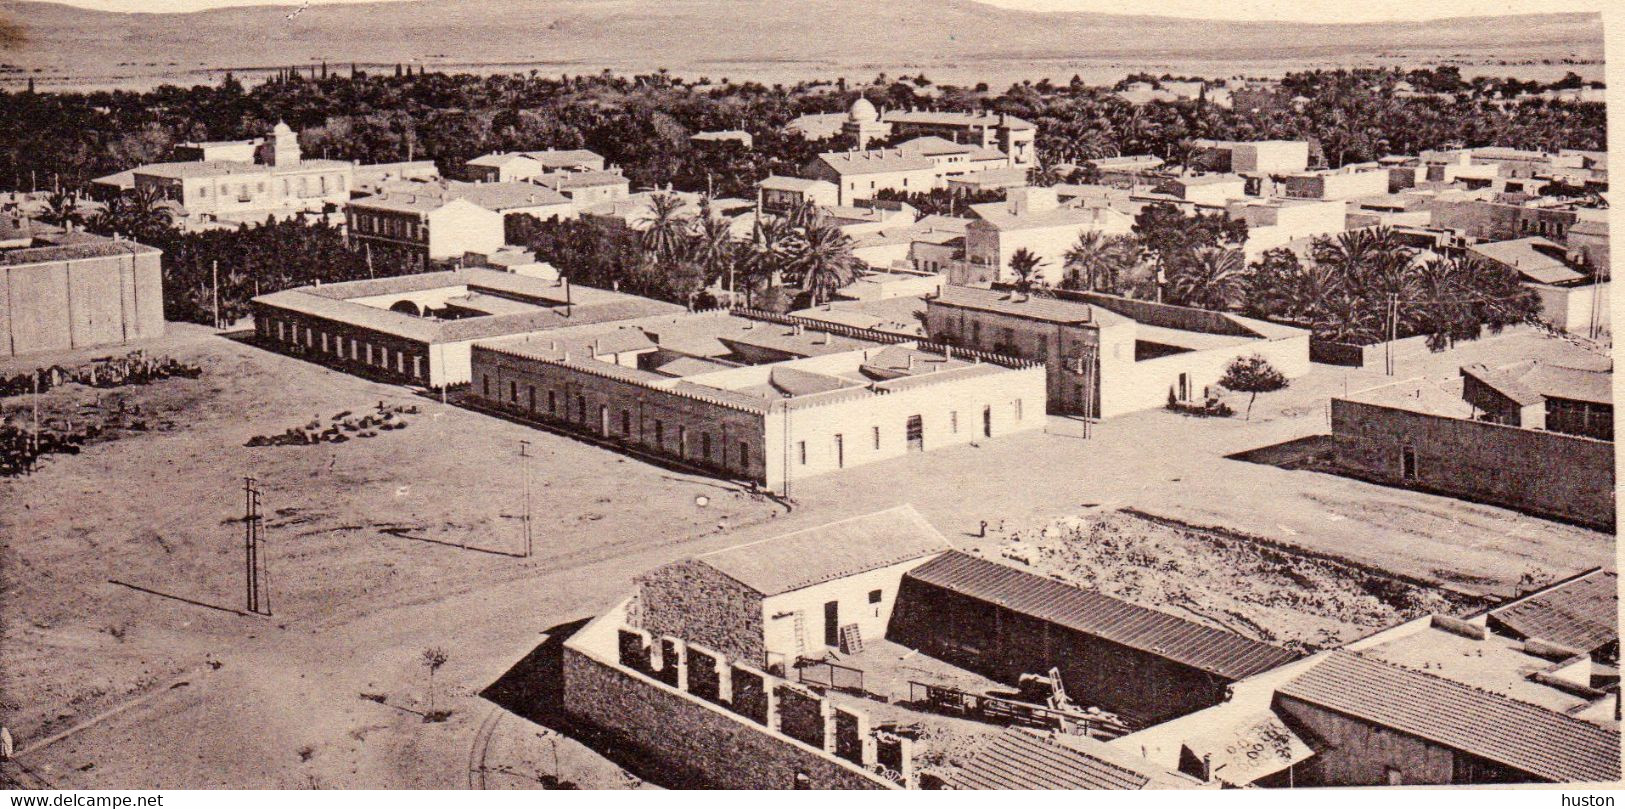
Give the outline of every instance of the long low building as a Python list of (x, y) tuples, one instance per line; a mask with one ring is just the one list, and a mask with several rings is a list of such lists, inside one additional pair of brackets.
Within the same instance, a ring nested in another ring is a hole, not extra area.
[(470, 396), (483, 404), (787, 492), (792, 482), (847, 467), (1044, 426), (1044, 372), (1041, 364), (980, 353), (937, 348), (875, 333), (874, 339), (838, 336), (792, 318), (766, 320), (716, 312), (664, 317), (474, 345)]
[(253, 300), (257, 337), (265, 345), (351, 371), (435, 388), (469, 382), (470, 347), (477, 340), (538, 333), (571, 326), (617, 321), (682, 310), (680, 306), (626, 294), (487, 269), (466, 269), (302, 287), (261, 296)]

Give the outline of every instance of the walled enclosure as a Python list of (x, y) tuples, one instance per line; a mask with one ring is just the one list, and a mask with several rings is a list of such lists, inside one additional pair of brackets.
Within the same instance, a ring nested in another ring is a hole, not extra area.
[[(618, 628), (624, 615), (624, 604), (585, 626), (564, 645), (564, 703), (569, 715), (604, 734), (605, 741), (649, 768), (668, 786), (733, 789), (894, 789), (900, 786), (836, 755), (837, 748), (855, 754), (860, 763), (876, 761), (876, 745), (869, 735), (867, 716), (838, 708), (820, 697), (747, 665), (728, 662), (722, 654), (698, 647), (671, 638), (657, 639), (637, 631)], [(793, 703), (816, 711), (823, 724), (822, 733), (803, 722), (791, 728), (804, 735), (819, 735), (822, 746), (815, 746), (781, 733), (779, 711), (785, 690), (794, 691)], [(651, 672), (636, 671), (637, 653), (624, 665), (621, 657), (629, 645), (651, 658)], [(719, 687), (706, 677), (694, 677), (692, 664), (709, 665)], [(720, 698), (712, 701), (698, 695), (717, 686)]]
[[(1350, 474), (1384, 483), (1415, 486), (1465, 498), (1479, 500), (1612, 531), (1616, 520), (1614, 443), (1589, 438), (1429, 414), (1335, 398), (1331, 400), (1332, 433), (1339, 467)], [(1404, 452), (1408, 448), (1414, 453), (1413, 474), (1407, 479)]]
[(104, 345), (116, 345), (163, 336), (164, 330), (160, 251), (130, 242), (108, 242), (17, 250), (0, 256), (0, 336), (5, 337), (5, 356)]

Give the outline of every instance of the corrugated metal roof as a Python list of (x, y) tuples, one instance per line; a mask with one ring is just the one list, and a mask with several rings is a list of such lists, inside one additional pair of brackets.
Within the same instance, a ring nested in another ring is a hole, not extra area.
[(1611, 782), (1620, 779), (1620, 732), (1426, 673), (1411, 670), (1346, 651), (1336, 651), (1302, 675), (1282, 685), (1277, 693), (1477, 756), (1553, 782)]
[(1587, 653), (1618, 639), (1618, 576), (1612, 572), (1597, 570), (1551, 588), (1530, 595), (1490, 612), (1488, 619), (1494, 628), (1507, 630), (1521, 638), (1539, 638)]
[(947, 540), (910, 506), (905, 505), (872, 514), (856, 517), (744, 545), (700, 555), (697, 559), (764, 595), (773, 595), (951, 550)]
[[(1152, 768), (1148, 761), (1145, 768), (1132, 768), (1118, 762), (1123, 756), (1102, 743), (1087, 739), (1067, 739), (1065, 745), (1034, 732), (1012, 728), (991, 739), (952, 777), (950, 785), (957, 790), (1137, 790), (1152, 785), (1152, 777), (1142, 770)], [(1093, 752), (1087, 752), (1081, 747), (1089, 747)]]
[(905, 574), (910, 578), (1016, 611), (1023, 614), (1180, 663), (1231, 680), (1241, 679), (1298, 659), (1291, 651), (1073, 586), (1052, 579), (955, 551), (933, 560)]

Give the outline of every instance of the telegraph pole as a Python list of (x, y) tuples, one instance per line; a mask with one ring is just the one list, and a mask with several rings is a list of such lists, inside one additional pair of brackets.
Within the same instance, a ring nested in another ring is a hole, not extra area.
[(522, 518), (524, 557), (531, 558), (533, 551), (533, 542), (531, 492), (530, 467), (528, 449), (530, 442), (526, 440), (519, 440), (519, 446), (520, 464), (522, 469), (523, 491), (524, 502)]
[(213, 260), (211, 270), (212, 282), (213, 315), (214, 327), (217, 331), (221, 327), (220, 318), (218, 279), (218, 260)]
[(244, 477), (245, 507), (244, 523), (245, 529), (245, 566), (246, 608), (248, 612), (269, 615), (269, 597), (264, 598), (265, 610), (261, 611), (261, 563), (259, 551), (262, 541), (260, 503), (260, 492), (255, 477)]

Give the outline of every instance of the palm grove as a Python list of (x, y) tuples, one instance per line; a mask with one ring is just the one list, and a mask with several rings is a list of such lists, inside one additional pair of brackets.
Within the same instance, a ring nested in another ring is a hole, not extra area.
[[(178, 141), (251, 138), (279, 119), (299, 130), (306, 154), (371, 163), (431, 157), (452, 177), (469, 158), (491, 151), (545, 148), (589, 148), (623, 169), (635, 185), (747, 197), (768, 174), (792, 174), (819, 152), (847, 146), (837, 139), (808, 142), (783, 130), (799, 114), (844, 110), (859, 93), (881, 106), (988, 110), (1022, 116), (1038, 125), (1039, 183), (1058, 180), (1060, 166), (1121, 154), (1154, 154), (1181, 164), (1196, 138), (1309, 140), (1330, 166), (1458, 143), (1541, 149), (1603, 149), (1603, 105), (1500, 100), (1527, 87), (1507, 79), (1462, 80), (1452, 69), (1319, 71), (1288, 75), (1268, 100), (1243, 110), (1224, 109), (1201, 100), (1133, 106), (1103, 88), (1024, 81), (1001, 92), (977, 87), (935, 86), (923, 76), (779, 85), (683, 80), (665, 75), (559, 77), (425, 73), (385, 75), (324, 68), (280, 71), (274, 80), (248, 88), (228, 76), (220, 86), (84, 93), (0, 92), (0, 189), (63, 188), (58, 219), (73, 220), (71, 192), (94, 177), (165, 159)], [(1484, 270), (1454, 262), (1400, 262), (1384, 271), (1361, 250), (1353, 264), (1319, 252), (1306, 267), (1277, 254), (1250, 268), (1231, 253), (1244, 237), (1233, 224), (1164, 216), (1166, 223), (1136, 232), (1135, 245), (1108, 239), (1069, 258), (1085, 287), (1165, 295), (1171, 300), (1259, 314), (1366, 337), (1381, 333), (1383, 295), (1400, 294), (1404, 330), (1433, 329), (1446, 319), (1517, 309), (1519, 301), (1478, 286), (1494, 305), (1450, 290), (1483, 280)], [(730, 280), (759, 304), (786, 305), (791, 295), (819, 300), (854, 270), (848, 241), (809, 215), (763, 219), (744, 238), (726, 238), (710, 216), (672, 211), (655, 215), (654, 236), (610, 232), (573, 223), (520, 225), (524, 240), (578, 280), (693, 304), (708, 282)], [(165, 249), (169, 317), (207, 322), (214, 317), (216, 274), (222, 316), (242, 314), (249, 296), (298, 284), (404, 271), (367, 262), (345, 251), (338, 230), (311, 222), (185, 236), (170, 228), (154, 199), (119, 200), (85, 226), (130, 236)], [(744, 128), (755, 136), (755, 148), (697, 147), (687, 139), (695, 131)], [(1284, 300), (1266, 279), (1288, 277), (1304, 294)], [(1404, 98), (1393, 90), (1401, 80), (1439, 93)], [(1340, 272), (1334, 286), (1318, 285), (1304, 275)], [(1160, 285), (1133, 276), (1148, 265)]]

